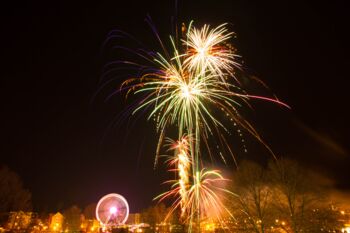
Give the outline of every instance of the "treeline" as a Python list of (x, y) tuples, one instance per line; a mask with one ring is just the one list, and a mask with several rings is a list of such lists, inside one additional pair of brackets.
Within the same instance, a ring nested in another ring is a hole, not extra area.
[(237, 232), (254, 232), (258, 233), (271, 232), (291, 232), (295, 233), (304, 232), (340, 232), (343, 225), (341, 212), (333, 201), (329, 199), (328, 193), (329, 189), (324, 181), (325, 179), (303, 167), (294, 161), (283, 159), (270, 161), (267, 167), (248, 161), (242, 162), (237, 170), (234, 174), (232, 184), (230, 188), (235, 195), (231, 195), (226, 198), (227, 204), (234, 219), (232, 228)]

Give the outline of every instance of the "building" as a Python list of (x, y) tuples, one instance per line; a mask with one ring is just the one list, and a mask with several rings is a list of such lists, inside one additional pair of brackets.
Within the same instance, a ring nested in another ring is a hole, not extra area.
[(49, 222), (49, 229), (52, 231), (57, 232), (61, 232), (63, 230), (64, 216), (59, 212), (57, 212), (57, 213), (51, 216)]

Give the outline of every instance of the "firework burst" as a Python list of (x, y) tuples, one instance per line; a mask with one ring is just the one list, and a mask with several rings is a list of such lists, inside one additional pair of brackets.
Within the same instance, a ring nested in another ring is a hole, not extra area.
[[(152, 68), (153, 72), (145, 73), (139, 78), (128, 79), (122, 85), (122, 89), (126, 89), (135, 94), (147, 93), (132, 114), (142, 109), (151, 108), (148, 119), (153, 118), (157, 120), (157, 129), (160, 134), (157, 153), (162, 144), (166, 128), (171, 125), (177, 125), (179, 138), (185, 133), (193, 135), (195, 144), (191, 146), (191, 152), (195, 164), (198, 164), (199, 143), (201, 139), (206, 141), (209, 135), (216, 134), (221, 144), (226, 145), (233, 158), (233, 154), (221, 131), (229, 132), (229, 130), (214, 113), (223, 112), (226, 117), (246, 130), (261, 142), (267, 146), (249, 122), (244, 119), (239, 113), (239, 108), (245, 105), (249, 106), (248, 100), (252, 98), (262, 99), (282, 104), (282, 102), (271, 98), (249, 95), (244, 92), (238, 83), (230, 83), (225, 80), (233, 71), (237, 64), (234, 60), (235, 54), (230, 50), (221, 45), (225, 40), (229, 39), (231, 34), (223, 34), (228, 30), (222, 25), (208, 32), (210, 26), (205, 26), (200, 30), (190, 26), (185, 48), (190, 47), (186, 51), (192, 51), (181, 54), (170, 36), (174, 55), (169, 60), (158, 52), (153, 59), (156, 66)], [(207, 50), (204, 55), (196, 50)]]
[(192, 71), (205, 74), (207, 70), (221, 78), (222, 82), (226, 82), (227, 75), (234, 77), (234, 68), (240, 67), (240, 65), (236, 60), (239, 56), (235, 53), (235, 49), (228, 43), (226, 43), (234, 34), (233, 32), (229, 32), (225, 24), (223, 24), (211, 30), (209, 25), (205, 25), (200, 29), (190, 26), (187, 35), (187, 39), (182, 41), (187, 49), (184, 55), (186, 58), (183, 63)]
[[(240, 115), (239, 110), (242, 106), (249, 106), (249, 100), (255, 98), (273, 102), (284, 106), (288, 106), (276, 99), (262, 96), (250, 95), (243, 89), (236, 76), (236, 71), (240, 70), (240, 65), (237, 59), (236, 51), (228, 41), (234, 34), (227, 29), (225, 23), (213, 29), (208, 24), (199, 29), (190, 24), (187, 31), (179, 44), (170, 36), (172, 53), (168, 52), (161, 41), (165, 56), (160, 53), (149, 53), (139, 56), (153, 62), (153, 67), (142, 66), (141, 73), (138, 77), (126, 80), (121, 86), (121, 90), (128, 90), (127, 94), (143, 95), (141, 99), (133, 110), (133, 114), (141, 110), (148, 110), (148, 119), (156, 119), (156, 128), (160, 135), (157, 148), (155, 164), (158, 160), (159, 151), (163, 143), (163, 139), (169, 126), (176, 127), (178, 134), (178, 142), (170, 141), (175, 154), (167, 162), (176, 173), (176, 179), (166, 182), (172, 184), (171, 190), (158, 196), (157, 199), (162, 200), (169, 197), (175, 197), (173, 209), (180, 208), (182, 217), (191, 225), (195, 219), (198, 227), (201, 220), (208, 218), (220, 220), (223, 212), (227, 210), (222, 201), (222, 194), (231, 193), (223, 188), (221, 184), (227, 180), (216, 170), (208, 170), (202, 167), (200, 156), (201, 140), (205, 142), (208, 151), (211, 155), (209, 143), (210, 136), (216, 135), (215, 139), (225, 146), (235, 160), (231, 149), (226, 140), (223, 132), (229, 133), (230, 128), (222, 122), (222, 115), (251, 134), (269, 149), (249, 122)], [(123, 61), (131, 66), (137, 63)]]

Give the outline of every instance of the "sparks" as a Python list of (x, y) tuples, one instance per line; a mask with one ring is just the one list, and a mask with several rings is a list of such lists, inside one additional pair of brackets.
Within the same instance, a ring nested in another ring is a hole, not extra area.
[[(152, 107), (147, 119), (157, 119), (156, 129), (160, 134), (157, 148), (160, 148), (167, 127), (171, 125), (178, 127), (179, 139), (184, 134), (193, 135), (195, 144), (202, 140), (207, 141), (209, 135), (216, 135), (221, 144), (226, 145), (228, 153), (234, 158), (232, 151), (221, 131), (229, 132), (229, 127), (223, 123), (222, 118), (217, 116), (216, 112), (223, 112), (226, 117), (250, 133), (269, 149), (249, 122), (244, 119), (239, 113), (239, 109), (244, 105), (249, 105), (248, 101), (252, 98), (273, 102), (285, 106), (281, 101), (266, 97), (246, 94), (234, 79), (231, 83), (225, 80), (231, 76), (238, 64), (235, 60), (236, 54), (223, 43), (233, 35), (222, 25), (210, 30), (206, 24), (201, 30), (190, 26), (185, 43), (185, 53), (180, 54), (179, 50), (175, 45), (174, 40), (170, 36), (173, 52), (172, 57), (168, 59), (158, 52), (153, 58), (156, 66), (152, 68), (153, 72), (143, 74), (141, 78), (133, 78), (125, 81), (121, 86), (136, 94), (146, 93), (146, 95), (132, 113), (134, 114), (142, 109)], [(191, 154), (194, 163), (198, 164), (199, 145), (192, 145)]]
[(187, 49), (185, 55), (184, 64), (191, 70), (201, 73), (205, 73), (209, 69), (211, 73), (216, 74), (224, 83), (227, 74), (234, 76), (234, 69), (240, 67), (240, 65), (236, 60), (238, 56), (230, 45), (226, 42), (233, 36), (233, 32), (228, 32), (225, 24), (223, 24), (211, 30), (209, 25), (205, 25), (200, 29), (193, 27), (189, 29), (186, 40), (182, 40)]
[(171, 157), (168, 161), (169, 165), (177, 167), (178, 178), (179, 192), (180, 198), (181, 218), (184, 218), (186, 210), (186, 207), (188, 199), (189, 176), (189, 173), (191, 166), (189, 150), (189, 140), (190, 140), (188, 136), (183, 136), (181, 139), (176, 142), (169, 140), (172, 145), (171, 149), (175, 150), (175, 156)]
[(211, 170), (203, 169), (196, 172), (194, 176), (191, 177), (191, 183), (188, 187), (186, 194), (187, 195), (186, 202), (183, 202), (181, 191), (181, 185), (179, 180), (171, 180), (166, 183), (172, 183), (173, 189), (162, 194), (155, 198), (161, 201), (172, 196), (176, 200), (173, 204), (172, 209), (168, 216), (179, 207), (185, 212), (187, 217), (186, 222), (193, 223), (197, 215), (201, 221), (210, 219), (218, 222), (223, 225), (222, 219), (227, 216), (231, 216), (230, 211), (225, 206), (224, 200), (226, 195), (235, 195), (233, 193), (223, 187), (228, 180), (224, 178), (218, 170)]
[[(141, 73), (136, 77), (126, 80), (121, 86), (121, 90), (128, 90), (126, 95), (132, 94), (144, 96), (133, 110), (133, 114), (142, 110), (148, 110), (148, 119), (156, 120), (156, 129), (159, 133), (155, 164), (166, 133), (167, 128), (171, 126), (177, 128), (178, 138), (176, 142), (170, 141), (175, 154), (168, 161), (172, 171), (176, 170), (176, 179), (168, 182), (173, 184), (171, 190), (157, 197), (160, 201), (170, 197), (175, 197), (173, 209), (180, 208), (182, 217), (191, 225), (195, 221), (199, 227), (201, 220), (208, 218), (215, 219), (220, 222), (222, 214), (227, 210), (222, 200), (222, 194), (231, 192), (221, 187), (222, 182), (227, 181), (217, 170), (208, 170), (201, 165), (201, 142), (203, 142), (211, 156), (210, 141), (219, 142), (232, 157), (235, 162), (235, 158), (224, 134), (230, 134), (230, 126), (237, 125), (252, 135), (272, 152), (249, 122), (240, 115), (240, 107), (249, 106), (249, 99), (259, 99), (275, 103), (287, 107), (287, 105), (277, 99), (249, 94), (244, 90), (235, 73), (240, 70), (239, 56), (234, 48), (228, 41), (235, 35), (227, 29), (225, 23), (215, 28), (205, 25), (198, 29), (190, 24), (187, 30), (183, 26), (184, 37), (180, 40), (169, 39), (172, 45), (170, 53), (160, 40), (161, 45), (164, 49), (164, 54), (159, 52), (143, 54), (139, 56), (153, 62), (153, 66), (148, 68), (142, 65)], [(225, 118), (231, 121), (230, 125), (224, 124)], [(135, 65), (136, 63), (124, 61), (124, 63)], [(224, 157), (220, 150), (220, 156), (225, 163)]]

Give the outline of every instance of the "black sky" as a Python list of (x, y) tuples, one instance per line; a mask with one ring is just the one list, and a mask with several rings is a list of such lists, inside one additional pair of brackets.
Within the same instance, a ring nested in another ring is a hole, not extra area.
[[(1, 163), (7, 165), (22, 176), (25, 187), (32, 191), (35, 210), (52, 210), (66, 207), (75, 203), (83, 207), (109, 192), (119, 192), (130, 201), (131, 211), (137, 211), (150, 205), (153, 197), (166, 187), (159, 185), (165, 179), (162, 168), (153, 171), (153, 155), (157, 144), (152, 122), (141, 120), (133, 127), (126, 125), (136, 119), (127, 120), (120, 125), (109, 126), (116, 115), (122, 111), (125, 104), (123, 97), (117, 95), (105, 102), (104, 97), (118, 85), (113, 84), (91, 100), (98, 87), (103, 65), (110, 61), (113, 48), (102, 46), (110, 30), (120, 29), (134, 35), (150, 47), (155, 45), (155, 39), (144, 20), (148, 13), (165, 39), (171, 32), (171, 18), (175, 11), (175, 1), (96, 1), (79, 3), (71, 1), (33, 1), (29, 3), (13, 3), (3, 7), (1, 55), (3, 56), (1, 82)], [(258, 101), (254, 102), (253, 123), (278, 155), (294, 158), (306, 166), (323, 173), (335, 181), (335, 187), (342, 190), (350, 190), (349, 125), (349, 40), (350, 16), (344, 0), (313, 4), (302, 1), (268, 1), (221, 0), (213, 1), (178, 1), (178, 22), (189, 22), (192, 18), (198, 26), (206, 23), (217, 25), (223, 22), (230, 22), (238, 37), (235, 43), (244, 60), (247, 72), (265, 81), (277, 96), (291, 106), (292, 111)], [(257, 149), (248, 146), (249, 154), (241, 155), (241, 145), (237, 145), (237, 154), (250, 159), (258, 158)]]

